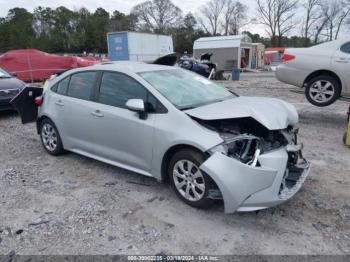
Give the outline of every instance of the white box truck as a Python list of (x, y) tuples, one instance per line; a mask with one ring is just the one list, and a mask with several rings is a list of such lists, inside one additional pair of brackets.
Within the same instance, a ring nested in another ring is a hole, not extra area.
[(110, 61), (126, 61), (124, 60), (149, 62), (153, 61), (162, 56), (173, 53), (173, 41), (171, 36), (146, 33), (134, 32), (122, 31), (124, 32), (113, 32), (107, 33), (108, 53)]

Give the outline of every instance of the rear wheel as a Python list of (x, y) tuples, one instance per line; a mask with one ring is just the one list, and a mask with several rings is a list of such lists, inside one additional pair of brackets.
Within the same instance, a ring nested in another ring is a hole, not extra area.
[(322, 107), (330, 105), (334, 103), (340, 96), (341, 92), (341, 88), (340, 84), (334, 77), (323, 75), (324, 76), (319, 76), (312, 79), (308, 82), (305, 90), (305, 94), (308, 101), (312, 104), (316, 106)]
[(179, 198), (187, 204), (197, 208), (205, 209), (210, 207), (215, 201), (212, 199), (208, 198), (209, 194), (209, 190), (215, 188), (215, 184), (209, 176), (199, 169), (200, 165), (205, 161), (205, 156), (202, 154), (194, 150), (185, 149), (178, 152), (171, 159), (168, 171), (168, 174), (174, 189)]
[(51, 120), (47, 119), (45, 119), (41, 122), (40, 129), (40, 135), (41, 141), (45, 149), (49, 154), (57, 156), (57, 155), (61, 155), (64, 151), (60, 136), (57, 129)]

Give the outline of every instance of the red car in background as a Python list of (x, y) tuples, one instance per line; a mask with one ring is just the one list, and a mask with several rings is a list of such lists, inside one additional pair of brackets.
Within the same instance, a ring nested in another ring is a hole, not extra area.
[(87, 58), (74, 56), (64, 56), (51, 54), (47, 53), (34, 49), (25, 49), (21, 50), (15, 50), (9, 51), (4, 54), (0, 57), (0, 66), (9, 72), (17, 74), (17, 78), (23, 81), (42, 81), (59, 72), (64, 71), (75, 68), (89, 66), (93, 65), (99, 62), (96, 59), (88, 57)]

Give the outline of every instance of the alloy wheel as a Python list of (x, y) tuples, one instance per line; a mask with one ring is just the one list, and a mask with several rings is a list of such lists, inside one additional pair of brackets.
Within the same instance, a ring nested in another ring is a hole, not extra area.
[(45, 123), (42, 128), (41, 134), (43, 143), (47, 150), (51, 151), (51, 152), (55, 150), (57, 147), (57, 140), (58, 142), (57, 134), (53, 126), (48, 123)]
[(314, 82), (311, 87), (309, 91), (310, 96), (313, 100), (318, 102), (321, 103), (325, 103), (329, 101), (333, 98), (335, 94), (335, 90), (334, 86), (330, 81), (326, 80), (319, 80), (315, 82)]
[(173, 172), (173, 178), (176, 189), (186, 200), (194, 202), (194, 201), (198, 201), (202, 199), (205, 193), (205, 182), (204, 177), (200, 169), (192, 162), (188, 160), (180, 160), (174, 165)]

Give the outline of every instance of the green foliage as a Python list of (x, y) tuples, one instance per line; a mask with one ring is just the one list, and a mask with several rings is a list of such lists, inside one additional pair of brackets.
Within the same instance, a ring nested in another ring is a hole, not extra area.
[(0, 53), (13, 49), (36, 48), (47, 52), (66, 53), (78, 53), (85, 52), (107, 53), (106, 35), (108, 31), (135, 31), (137, 19), (134, 15), (126, 15), (115, 10), (111, 16), (104, 8), (98, 8), (94, 13), (90, 13), (85, 7), (77, 11), (73, 11), (62, 6), (55, 9), (47, 8), (39, 6), (31, 13), (22, 8), (16, 8), (9, 10), (8, 15), (4, 18), (0, 18)]
[(175, 48), (175, 52), (181, 53), (185, 53), (186, 52), (190, 54), (193, 52), (193, 42), (197, 39), (204, 36), (209, 36), (203, 32), (205, 31), (199, 30), (201, 29), (196, 29), (197, 22), (192, 13), (189, 13), (184, 17), (183, 22), (179, 27), (171, 29), (169, 33), (173, 36), (173, 39)]
[[(312, 45), (311, 39), (299, 36), (293, 36), (291, 37), (282, 37), (281, 41), (281, 45), (277, 47), (297, 47), (295, 48), (302, 47), (307, 47)], [(270, 38), (262, 37), (258, 34), (253, 34), (249, 31), (245, 31), (241, 33), (248, 35), (251, 38), (253, 42), (258, 42), (262, 43), (267, 47), (276, 47), (276, 43), (277, 41)]]
[[(115, 10), (111, 15), (103, 8), (99, 8), (92, 13), (85, 8), (75, 11), (70, 10), (62, 6), (55, 9), (39, 6), (31, 13), (22, 8), (14, 8), (9, 11), (6, 17), (0, 19), (0, 53), (13, 49), (36, 48), (47, 52), (64, 53), (80, 53), (84, 52), (107, 53), (106, 33), (112, 31), (124, 31), (159, 32), (159, 28), (155, 28), (152, 23), (146, 24), (135, 12), (128, 15)], [(193, 42), (197, 39), (204, 36), (209, 36), (204, 31), (200, 29), (195, 18), (191, 12), (178, 18), (174, 15), (179, 15), (182, 13), (175, 6), (170, 14), (173, 15), (173, 21), (161, 26), (161, 33), (173, 35), (175, 51), (181, 53), (187, 52), (192, 54), (193, 50)], [(297, 47), (308, 46), (312, 45), (310, 40), (297, 36), (289, 38), (284, 37), (281, 41), (281, 46)], [(249, 32), (243, 32), (251, 37), (254, 42), (263, 42), (268, 48), (274, 44), (271, 39), (262, 37), (258, 34), (252, 34)]]
[(33, 39), (34, 31), (32, 27), (33, 19), (33, 15), (25, 9), (21, 8), (16, 8), (9, 10), (7, 17), (0, 20), (0, 33), (1, 37), (0, 46), (1, 49), (9, 49), (14, 48), (18, 49), (23, 48), (30, 48)]

